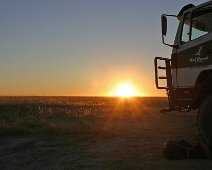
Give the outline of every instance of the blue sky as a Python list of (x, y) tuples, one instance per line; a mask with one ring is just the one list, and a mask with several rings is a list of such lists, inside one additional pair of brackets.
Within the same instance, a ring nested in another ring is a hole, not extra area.
[[(143, 95), (164, 95), (165, 93), (155, 89), (154, 80), (154, 71), (153, 62), (154, 56), (160, 56), (169, 57), (171, 49), (161, 43), (160, 15), (164, 13), (177, 14), (184, 4), (192, 3), (196, 5), (207, 1), (201, 0), (188, 1), (150, 0), (146, 1), (138, 0), (21, 0), (17, 1), (13, 0), (0, 0), (0, 84), (0, 95), (92, 95), (96, 96), (101, 95), (111, 95), (111, 90), (120, 82), (127, 81), (131, 82), (140, 90)], [(172, 25), (169, 29), (174, 30), (176, 25)], [(167, 40), (172, 41), (174, 36)]]

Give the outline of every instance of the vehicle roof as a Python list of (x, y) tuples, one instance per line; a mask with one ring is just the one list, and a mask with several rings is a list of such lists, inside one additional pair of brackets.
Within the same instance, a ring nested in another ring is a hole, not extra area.
[(185, 13), (196, 9), (202, 7), (209, 5), (212, 5), (212, 0), (210, 0), (206, 2), (193, 7), (183, 12)]

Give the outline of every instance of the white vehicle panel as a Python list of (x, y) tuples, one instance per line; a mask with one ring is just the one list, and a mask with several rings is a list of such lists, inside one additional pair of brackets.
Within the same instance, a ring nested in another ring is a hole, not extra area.
[[(202, 71), (212, 69), (212, 65), (207, 65), (209, 66), (200, 67), (196, 68), (198, 67), (186, 68), (178, 68), (177, 70), (177, 78), (176, 80), (176, 76), (174, 73), (173, 76), (173, 86), (176, 87), (194, 87), (195, 83), (197, 79), (197, 78)], [(176, 73), (176, 69), (172, 69), (173, 72)]]

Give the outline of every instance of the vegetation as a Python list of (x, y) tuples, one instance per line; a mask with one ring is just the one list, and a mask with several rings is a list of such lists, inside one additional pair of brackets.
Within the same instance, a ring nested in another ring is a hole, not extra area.
[(150, 98), (132, 98), (126, 99), (102, 97), (101, 98), (85, 97), (0, 97), (0, 135), (35, 135), (39, 136), (54, 135), (64, 135), (79, 138), (104, 135), (103, 136), (119, 135), (121, 129), (114, 131), (115, 126), (117, 126), (117, 121), (131, 120), (139, 120), (146, 116), (142, 114), (151, 109), (158, 109), (158, 107), (165, 107), (166, 104), (165, 99), (157, 98), (153, 100)]
[[(163, 143), (168, 140), (178, 140), (185, 139), (192, 143), (198, 142), (200, 138), (197, 132), (196, 125), (196, 112), (186, 113), (160, 113), (159, 110), (167, 106), (166, 98), (129, 98), (91, 97), (0, 97), (0, 161), (1, 169), (101, 169), (183, 169), (197, 169), (196, 161), (192, 162), (171, 163), (164, 159), (162, 153)], [(206, 165), (203, 161), (198, 167), (204, 170)]]

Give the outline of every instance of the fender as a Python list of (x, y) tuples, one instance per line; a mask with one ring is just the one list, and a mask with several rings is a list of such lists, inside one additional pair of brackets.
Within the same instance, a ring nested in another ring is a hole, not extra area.
[(195, 83), (195, 87), (196, 87), (204, 81), (208, 76), (212, 75), (212, 69), (208, 69), (210, 70), (205, 70), (200, 73), (197, 78)]
[(202, 101), (206, 96), (207, 95), (212, 93), (212, 69), (208, 70), (203, 71), (199, 74), (195, 83), (194, 91), (192, 99), (192, 103), (195, 108), (199, 108), (199, 104), (200, 105)]

